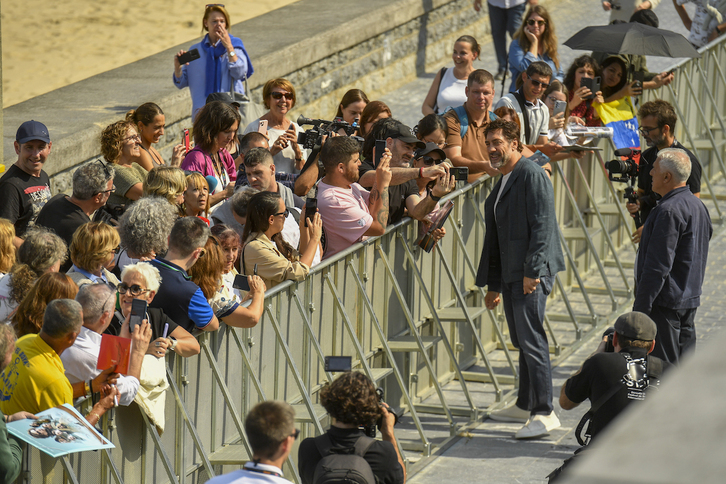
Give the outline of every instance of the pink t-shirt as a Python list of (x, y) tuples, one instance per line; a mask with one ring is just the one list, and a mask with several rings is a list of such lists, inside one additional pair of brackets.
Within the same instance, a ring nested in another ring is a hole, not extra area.
[(318, 208), (321, 215), (326, 236), (326, 247), (324, 259), (329, 257), (348, 248), (355, 243), (364, 240), (364, 235), (373, 223), (373, 218), (370, 214), (368, 208), (369, 192), (357, 183), (352, 183), (350, 190), (329, 185), (321, 181), (318, 186)]
[(184, 170), (195, 171), (200, 173), (204, 176), (212, 176), (216, 178), (218, 183), (212, 194), (218, 193), (224, 190), (229, 183), (236, 180), (236, 174), (234, 161), (226, 149), (222, 149), (218, 153), (225, 169), (222, 173), (216, 173), (213, 163), (210, 155), (197, 146), (187, 154), (181, 164), (180, 168)]

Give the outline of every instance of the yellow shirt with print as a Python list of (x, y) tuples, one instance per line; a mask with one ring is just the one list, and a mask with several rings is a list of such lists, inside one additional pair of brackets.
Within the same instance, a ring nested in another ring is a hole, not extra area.
[(18, 339), (12, 361), (0, 375), (0, 410), (6, 415), (10, 415), (20, 411), (26, 411), (34, 414), (66, 403), (72, 404), (73, 394), (71, 385), (64, 373), (64, 367), (58, 354), (38, 335), (30, 334)]

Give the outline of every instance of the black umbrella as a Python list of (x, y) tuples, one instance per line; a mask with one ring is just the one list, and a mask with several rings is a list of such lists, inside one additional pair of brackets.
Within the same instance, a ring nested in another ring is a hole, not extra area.
[(583, 28), (563, 44), (574, 50), (587, 50), (617, 54), (649, 55), (674, 58), (689, 57), (700, 57), (700, 55), (692, 45), (682, 35), (672, 31), (655, 28), (635, 22), (602, 26), (594, 26)]

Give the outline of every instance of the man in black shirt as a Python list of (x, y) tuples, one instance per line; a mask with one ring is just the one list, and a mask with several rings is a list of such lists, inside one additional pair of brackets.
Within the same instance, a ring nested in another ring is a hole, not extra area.
[[(661, 197), (652, 190), (652, 178), (650, 173), (657, 158), (659, 151), (666, 148), (679, 148), (685, 150), (691, 161), (691, 174), (687, 181), (687, 185), (695, 196), (700, 197), (702, 167), (693, 153), (688, 150), (675, 139), (676, 114), (672, 105), (664, 100), (657, 100), (644, 103), (640, 108), (638, 114), (640, 122), (639, 130), (650, 148), (641, 153), (638, 182), (638, 202), (626, 204), (630, 214), (640, 213), (643, 225), (656, 203)], [(642, 226), (633, 233), (633, 238), (636, 243), (640, 241)]]
[(393, 430), (395, 416), (379, 404), (375, 387), (368, 377), (358, 372), (346, 372), (321, 391), (320, 402), (332, 418), (331, 428), (322, 436), (305, 439), (300, 445), (299, 450), (298, 463), (302, 484), (312, 484), (317, 464), (323, 458), (315, 441), (326, 436), (332, 441), (333, 451), (340, 450), (345, 453), (345, 449), (352, 449), (360, 437), (365, 437), (365, 433), (358, 427), (375, 423), (378, 418), (382, 416), (381, 441), (375, 440), (363, 456), (370, 466), (378, 484), (404, 484), (406, 477), (403, 462), (398, 450)]
[(657, 368), (664, 369), (669, 364), (655, 357), (646, 357), (655, 348), (656, 325), (651, 318), (642, 313), (634, 311), (620, 316), (615, 323), (615, 331), (612, 337), (613, 352), (607, 352), (607, 337), (604, 337), (595, 353), (584, 362), (580, 370), (566, 381), (562, 388), (559, 401), (564, 410), (573, 409), (586, 399), (591, 400), (591, 406), (599, 405), (594, 414), (589, 429), (589, 434), (593, 439), (601, 431), (631, 403), (645, 399), (647, 388), (659, 385), (659, 372)]
[(362, 161), (359, 170), (360, 177), (358, 183), (367, 189), (371, 188), (375, 180), (375, 169), (373, 159), (373, 153), (376, 140), (386, 140), (386, 147), (391, 153), (391, 160), (390, 164), (392, 176), (389, 188), (389, 213), (388, 224), (396, 223), (403, 218), (407, 208), (409, 216), (421, 221), (435, 206), (436, 202), (428, 196), (421, 199), (415, 179), (422, 178), (434, 178), (447, 172), (442, 165), (435, 165), (422, 168), (410, 168), (414, 157), (414, 149), (425, 150), (425, 144), (414, 136), (410, 128), (397, 120), (390, 118), (386, 118), (378, 121), (374, 124), (363, 146), (362, 153)]
[(50, 153), (52, 144), (46, 126), (39, 122), (31, 120), (23, 123), (17, 130), (14, 146), (18, 159), (0, 179), (0, 218), (8, 219), (15, 227), (15, 244), (18, 248), (23, 242), (22, 238), (28, 228), (33, 225), (40, 211), (51, 196), (49, 178), (47, 174), (42, 169)]
[[(71, 196), (60, 193), (49, 200), (40, 212), (36, 221), (36, 225), (50, 228), (70, 246), (74, 234), (77, 228), (86, 223), (96, 221), (109, 223), (111, 219), (110, 215), (99, 209), (105, 205), (113, 189), (114, 168), (99, 161), (95, 161), (84, 165), (75, 171), (73, 175), (73, 192)], [(69, 258), (60, 270), (65, 273), (73, 265)]]

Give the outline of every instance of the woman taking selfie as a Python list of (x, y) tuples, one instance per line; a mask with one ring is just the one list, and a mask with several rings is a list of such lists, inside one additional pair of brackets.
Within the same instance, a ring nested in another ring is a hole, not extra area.
[(192, 119), (196, 118), (197, 112), (205, 105), (208, 94), (219, 92), (228, 92), (233, 91), (244, 94), (244, 79), (250, 77), (254, 71), (248, 55), (241, 40), (229, 34), (230, 16), (222, 4), (209, 4), (205, 8), (202, 24), (202, 32), (208, 31), (201, 42), (191, 46), (189, 52), (197, 51), (199, 58), (181, 64), (179, 57), (186, 53), (183, 49), (173, 58), (174, 68), (173, 81), (177, 88), (182, 89), (189, 86), (192, 99)]

